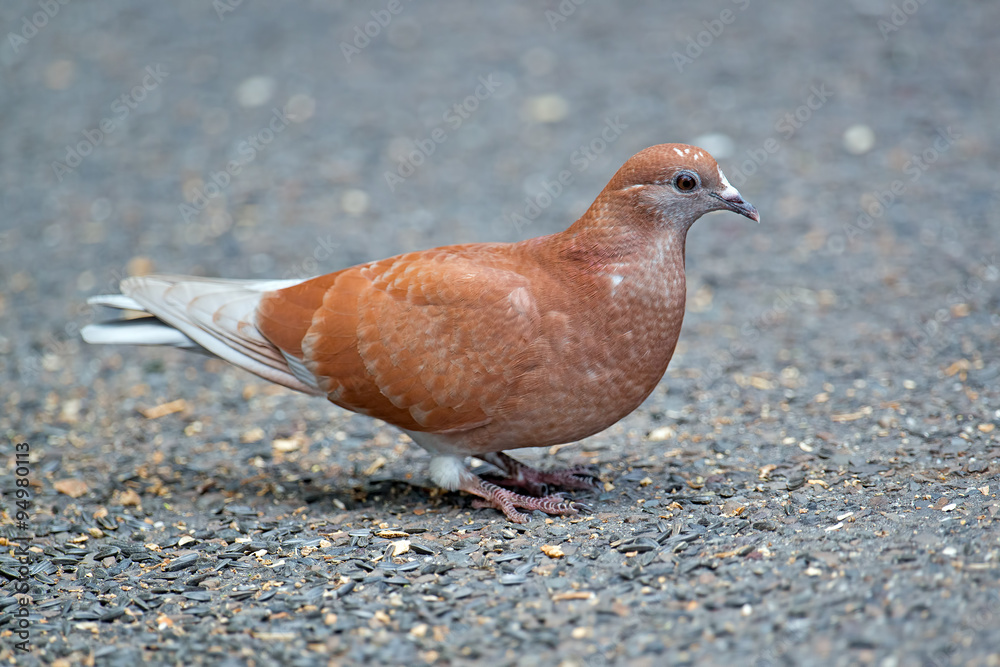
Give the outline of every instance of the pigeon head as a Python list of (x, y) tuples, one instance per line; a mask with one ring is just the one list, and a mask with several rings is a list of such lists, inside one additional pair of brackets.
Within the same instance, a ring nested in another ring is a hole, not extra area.
[(625, 163), (607, 186), (605, 193), (615, 197), (626, 196), (633, 205), (662, 223), (685, 230), (704, 214), (717, 210), (730, 210), (759, 222), (759, 216), (756, 210), (728, 181), (714, 158), (701, 148), (683, 144), (663, 144), (648, 148), (636, 154)]

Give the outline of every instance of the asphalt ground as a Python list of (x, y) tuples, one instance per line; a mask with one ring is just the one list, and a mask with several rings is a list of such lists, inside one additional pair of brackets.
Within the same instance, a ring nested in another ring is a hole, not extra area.
[[(556, 3), (46, 1), (2, 3), (0, 57), (0, 433), (0, 660), (17, 665), (224, 664), (662, 665), (999, 665), (1000, 237), (998, 3), (933, 1)], [(660, 387), (638, 411), (604, 433), (553, 451), (521, 451), (538, 466), (594, 464), (605, 485), (602, 493), (580, 494), (594, 513), (515, 526), (464, 496), (430, 489), (423, 469), (427, 456), (391, 428), (275, 387), (217, 361), (172, 350), (86, 347), (79, 327), (109, 316), (83, 305), (89, 295), (112, 291), (123, 275), (160, 272), (232, 277), (305, 277), (392, 254), (450, 243), (523, 239), (564, 228), (582, 212), (622, 162), (645, 146), (672, 141), (702, 144), (761, 213), (760, 226), (728, 213), (705, 216), (688, 235), (688, 312), (679, 348)], [(572, 178), (557, 194), (553, 185), (566, 170)]]

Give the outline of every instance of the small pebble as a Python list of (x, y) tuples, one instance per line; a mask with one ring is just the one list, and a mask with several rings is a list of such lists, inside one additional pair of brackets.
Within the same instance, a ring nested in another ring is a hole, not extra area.
[(52, 61), (45, 69), (43, 77), (46, 87), (52, 90), (63, 90), (69, 87), (74, 77), (76, 67), (74, 61), (63, 59)]
[(284, 110), (288, 118), (294, 123), (302, 123), (309, 119), (314, 115), (316, 108), (316, 104), (315, 99), (308, 95), (304, 94), (296, 94), (291, 97), (286, 104)]
[(356, 189), (349, 189), (344, 192), (341, 197), (341, 207), (344, 212), (350, 215), (360, 215), (368, 211), (370, 198), (364, 190)]
[(564, 120), (569, 112), (569, 104), (564, 98), (556, 94), (548, 94), (529, 98), (525, 102), (521, 112), (526, 120), (542, 123), (554, 123)]
[(862, 155), (868, 152), (874, 147), (875, 141), (875, 133), (869, 126), (860, 124), (850, 126), (844, 133), (843, 138), (843, 143), (846, 150), (853, 155)]
[(276, 85), (276, 81), (272, 77), (266, 76), (255, 76), (243, 80), (236, 89), (236, 95), (238, 103), (243, 107), (248, 108), (253, 108), (265, 105), (272, 97), (275, 91)]

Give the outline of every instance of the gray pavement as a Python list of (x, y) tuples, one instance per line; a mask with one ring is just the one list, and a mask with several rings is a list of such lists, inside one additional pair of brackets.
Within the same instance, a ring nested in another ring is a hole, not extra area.
[[(999, 4), (985, 1), (881, 0), (798, 4), (761, 1), (469, 3), (41, 0), (0, 5), (0, 494), (0, 660), (13, 664), (222, 664), (769, 665), (1000, 665), (1000, 363)], [(673, 141), (702, 144), (761, 213), (762, 224), (716, 213), (695, 224), (688, 240), (689, 309), (677, 354), (661, 386), (637, 412), (606, 432), (554, 452), (522, 452), (537, 465), (596, 464), (606, 485), (583, 520), (537, 519), (522, 530), (460, 496), (425, 489), (425, 455), (389, 427), (268, 385), (220, 362), (172, 350), (90, 348), (78, 340), (79, 327), (103, 317), (83, 304), (130, 273), (163, 272), (232, 277), (303, 277), (410, 250), (451, 243), (528, 238), (564, 228), (582, 212), (622, 162), (645, 146)], [(31, 489), (26, 533), (17, 529), (17, 488)], [(572, 179), (556, 197), (543, 196), (564, 170)], [(28, 471), (19, 469), (17, 443), (28, 443)], [(10, 596), (23, 589), (31, 594), (23, 607)]]

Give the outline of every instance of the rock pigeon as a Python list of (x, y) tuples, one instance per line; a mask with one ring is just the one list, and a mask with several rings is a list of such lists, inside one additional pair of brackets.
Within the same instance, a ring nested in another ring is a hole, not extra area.
[[(148, 316), (85, 326), (81, 334), (88, 343), (165, 345), (202, 350), (283, 386), (328, 399), (342, 408), (392, 423), (430, 453), (430, 476), (437, 485), (477, 496), (476, 506), (500, 509), (512, 522), (524, 523), (533, 509), (552, 515), (573, 514), (585, 507), (552, 490), (594, 487), (595, 477), (588, 467), (541, 472), (510, 457), (503, 450), (570, 443), (604, 430), (637, 408), (662, 378), (680, 335), (685, 303), (685, 240), (690, 225), (707, 212), (727, 209), (759, 222), (758, 213), (727, 180), (716, 161), (705, 150), (682, 144), (663, 144), (640, 151), (620, 168), (587, 211), (565, 231), (519, 242), (456, 245), (398, 255), (305, 280), (232, 280), (164, 275), (130, 277), (120, 282), (121, 294), (94, 296), (89, 303), (142, 312)], [(502, 476), (485, 478), (472, 473), (465, 463), (470, 455), (497, 468)]]

